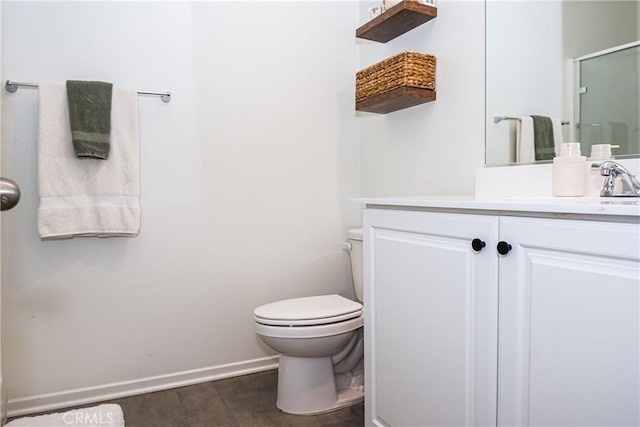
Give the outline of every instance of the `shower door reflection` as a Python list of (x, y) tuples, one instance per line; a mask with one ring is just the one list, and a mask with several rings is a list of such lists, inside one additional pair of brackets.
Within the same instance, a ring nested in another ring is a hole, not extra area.
[(640, 153), (640, 86), (639, 82), (640, 42), (635, 42), (582, 57), (575, 60), (579, 84), (577, 106), (578, 139), (581, 143), (582, 154), (588, 156), (593, 144), (610, 144), (620, 146), (612, 150), (614, 156), (619, 157)]

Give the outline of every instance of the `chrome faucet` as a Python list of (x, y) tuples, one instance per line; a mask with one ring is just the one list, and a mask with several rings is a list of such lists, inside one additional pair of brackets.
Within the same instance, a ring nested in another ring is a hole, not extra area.
[[(627, 169), (615, 161), (607, 160), (602, 162), (592, 164), (591, 166), (592, 170), (599, 170), (601, 175), (606, 177), (603, 187), (600, 194), (601, 197), (640, 197), (640, 180), (632, 173)], [(622, 187), (620, 193), (614, 195), (614, 190), (616, 179), (620, 180)]]

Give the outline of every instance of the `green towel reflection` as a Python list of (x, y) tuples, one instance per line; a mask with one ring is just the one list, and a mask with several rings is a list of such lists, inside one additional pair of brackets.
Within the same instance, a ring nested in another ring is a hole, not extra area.
[(534, 131), (535, 160), (552, 160), (555, 156), (555, 151), (553, 131), (553, 125), (552, 121), (549, 117), (543, 116), (532, 115)]

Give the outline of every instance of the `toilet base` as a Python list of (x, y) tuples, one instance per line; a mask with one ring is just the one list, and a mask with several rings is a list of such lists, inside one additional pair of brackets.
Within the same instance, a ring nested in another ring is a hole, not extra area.
[(278, 374), (277, 407), (284, 412), (299, 415), (309, 415), (327, 412), (361, 403), (364, 399), (364, 387), (360, 386), (336, 391), (335, 382), (331, 357), (309, 358), (303, 358), (280, 355)]

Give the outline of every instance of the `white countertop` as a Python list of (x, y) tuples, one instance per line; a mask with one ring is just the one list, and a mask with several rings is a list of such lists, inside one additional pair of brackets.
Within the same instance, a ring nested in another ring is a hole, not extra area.
[(506, 199), (477, 199), (472, 196), (460, 196), (458, 197), (403, 197), (353, 198), (353, 202), (364, 204), (368, 207), (382, 206), (387, 207), (429, 208), (436, 209), (457, 210), (461, 209), (468, 210), (511, 212), (523, 212), (553, 214), (602, 215), (636, 217), (640, 218), (640, 197), (614, 197), (609, 198), (595, 197), (563, 197)]

